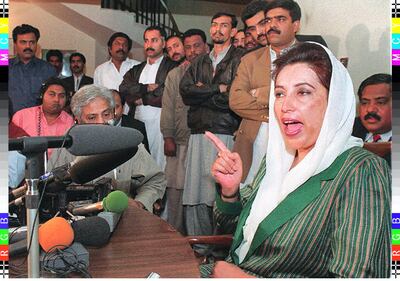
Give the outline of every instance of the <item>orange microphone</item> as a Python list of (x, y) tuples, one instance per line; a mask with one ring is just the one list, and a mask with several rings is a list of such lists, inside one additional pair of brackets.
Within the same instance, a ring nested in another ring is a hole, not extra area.
[(39, 228), (39, 243), (42, 248), (45, 252), (51, 252), (57, 249), (64, 249), (71, 245), (74, 239), (74, 232), (71, 226), (68, 221), (61, 217), (56, 217), (49, 220), (43, 224)]

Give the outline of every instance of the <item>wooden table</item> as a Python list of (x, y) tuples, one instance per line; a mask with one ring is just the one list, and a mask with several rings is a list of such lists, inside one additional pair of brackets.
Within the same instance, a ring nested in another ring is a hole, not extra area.
[[(89, 252), (89, 272), (93, 277), (102, 278), (144, 278), (151, 272), (155, 272), (159, 274), (161, 278), (166, 278), (183, 277), (187, 278), (200, 277), (198, 266), (193, 251), (184, 237), (163, 220), (146, 211), (133, 207), (130, 200), (129, 208), (125, 211), (108, 244), (103, 247), (97, 249), (91, 248), (87, 248)], [(13, 263), (14, 259), (9, 262)], [(9, 277), (13, 277), (11, 273)]]

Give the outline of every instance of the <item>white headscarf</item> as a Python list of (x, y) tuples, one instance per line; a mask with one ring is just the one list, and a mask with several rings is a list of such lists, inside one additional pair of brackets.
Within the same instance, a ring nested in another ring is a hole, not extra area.
[[(352, 81), (347, 70), (335, 57), (330, 50), (319, 44), (314, 43), (324, 48), (330, 59), (332, 66), (332, 74), (328, 96), (328, 103), (320, 133), (313, 149), (306, 155), (304, 159), (291, 169), (296, 151), (290, 151), (286, 149), (285, 145), (274, 110), (270, 110), (269, 117), (269, 140), (266, 157), (266, 173), (262, 181), (243, 229), (243, 240), (236, 252), (239, 258), (239, 262), (243, 261), (250, 247), (259, 224), (292, 192), (313, 176), (328, 168), (340, 154), (354, 146), (363, 146), (362, 140), (351, 136), (355, 113), (356, 104)], [(271, 93), (269, 103), (274, 106), (275, 100), (275, 95)]]

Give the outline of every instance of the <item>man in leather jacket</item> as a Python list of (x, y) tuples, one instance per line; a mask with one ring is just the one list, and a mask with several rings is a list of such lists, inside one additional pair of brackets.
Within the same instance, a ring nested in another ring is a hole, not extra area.
[(123, 98), (128, 104), (130, 108), (130, 115), (139, 120), (145, 123), (146, 129), (148, 136), (150, 153), (162, 170), (164, 170), (165, 164), (165, 158), (163, 150), (164, 146), (163, 137), (160, 131), (160, 126), (161, 104), (164, 87), (164, 82), (169, 71), (179, 64), (171, 60), (164, 54), (166, 33), (164, 29), (158, 26), (149, 26), (144, 33), (144, 47), (147, 58), (147, 60), (133, 67), (125, 74), (122, 82), (118, 88)]
[[(209, 235), (213, 233), (212, 208), (215, 197), (215, 182), (211, 175), (211, 165), (215, 158), (216, 152), (212, 144), (204, 138), (204, 131), (210, 131), (219, 136), (230, 149), (233, 145), (233, 135), (237, 128), (241, 119), (229, 109), (229, 90), (244, 50), (235, 48), (231, 43), (231, 39), (235, 34), (237, 21), (235, 16), (227, 13), (217, 13), (212, 17), (210, 30), (210, 34), (214, 44), (214, 49), (208, 54), (201, 55), (193, 61), (180, 82), (180, 93), (184, 103), (190, 107), (188, 113), (188, 125), (191, 131), (188, 147), (187, 162), (183, 198), (187, 235)], [(194, 248), (199, 254), (207, 254), (207, 249), (197, 244)]]

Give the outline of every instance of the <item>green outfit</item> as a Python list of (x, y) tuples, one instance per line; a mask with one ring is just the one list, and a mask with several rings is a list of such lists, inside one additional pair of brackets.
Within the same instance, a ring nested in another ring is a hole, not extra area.
[[(247, 218), (260, 183), (265, 174), (265, 158), (252, 184), (240, 191), (241, 201), (234, 203), (225, 203), (218, 197), (216, 202), (215, 215), (218, 227), (229, 233), (236, 231), (227, 261), (235, 264), (248, 273), (260, 277), (373, 277), (390, 277), (391, 233), (391, 180), (390, 169), (383, 159), (359, 147), (353, 147), (340, 155), (327, 169), (312, 177), (283, 200), (262, 222), (257, 230), (249, 251), (242, 263), (238, 265), (238, 258), (235, 251), (243, 239), (243, 226)], [(202, 276), (207, 276), (211, 273), (212, 265), (206, 265), (201, 268)]]

